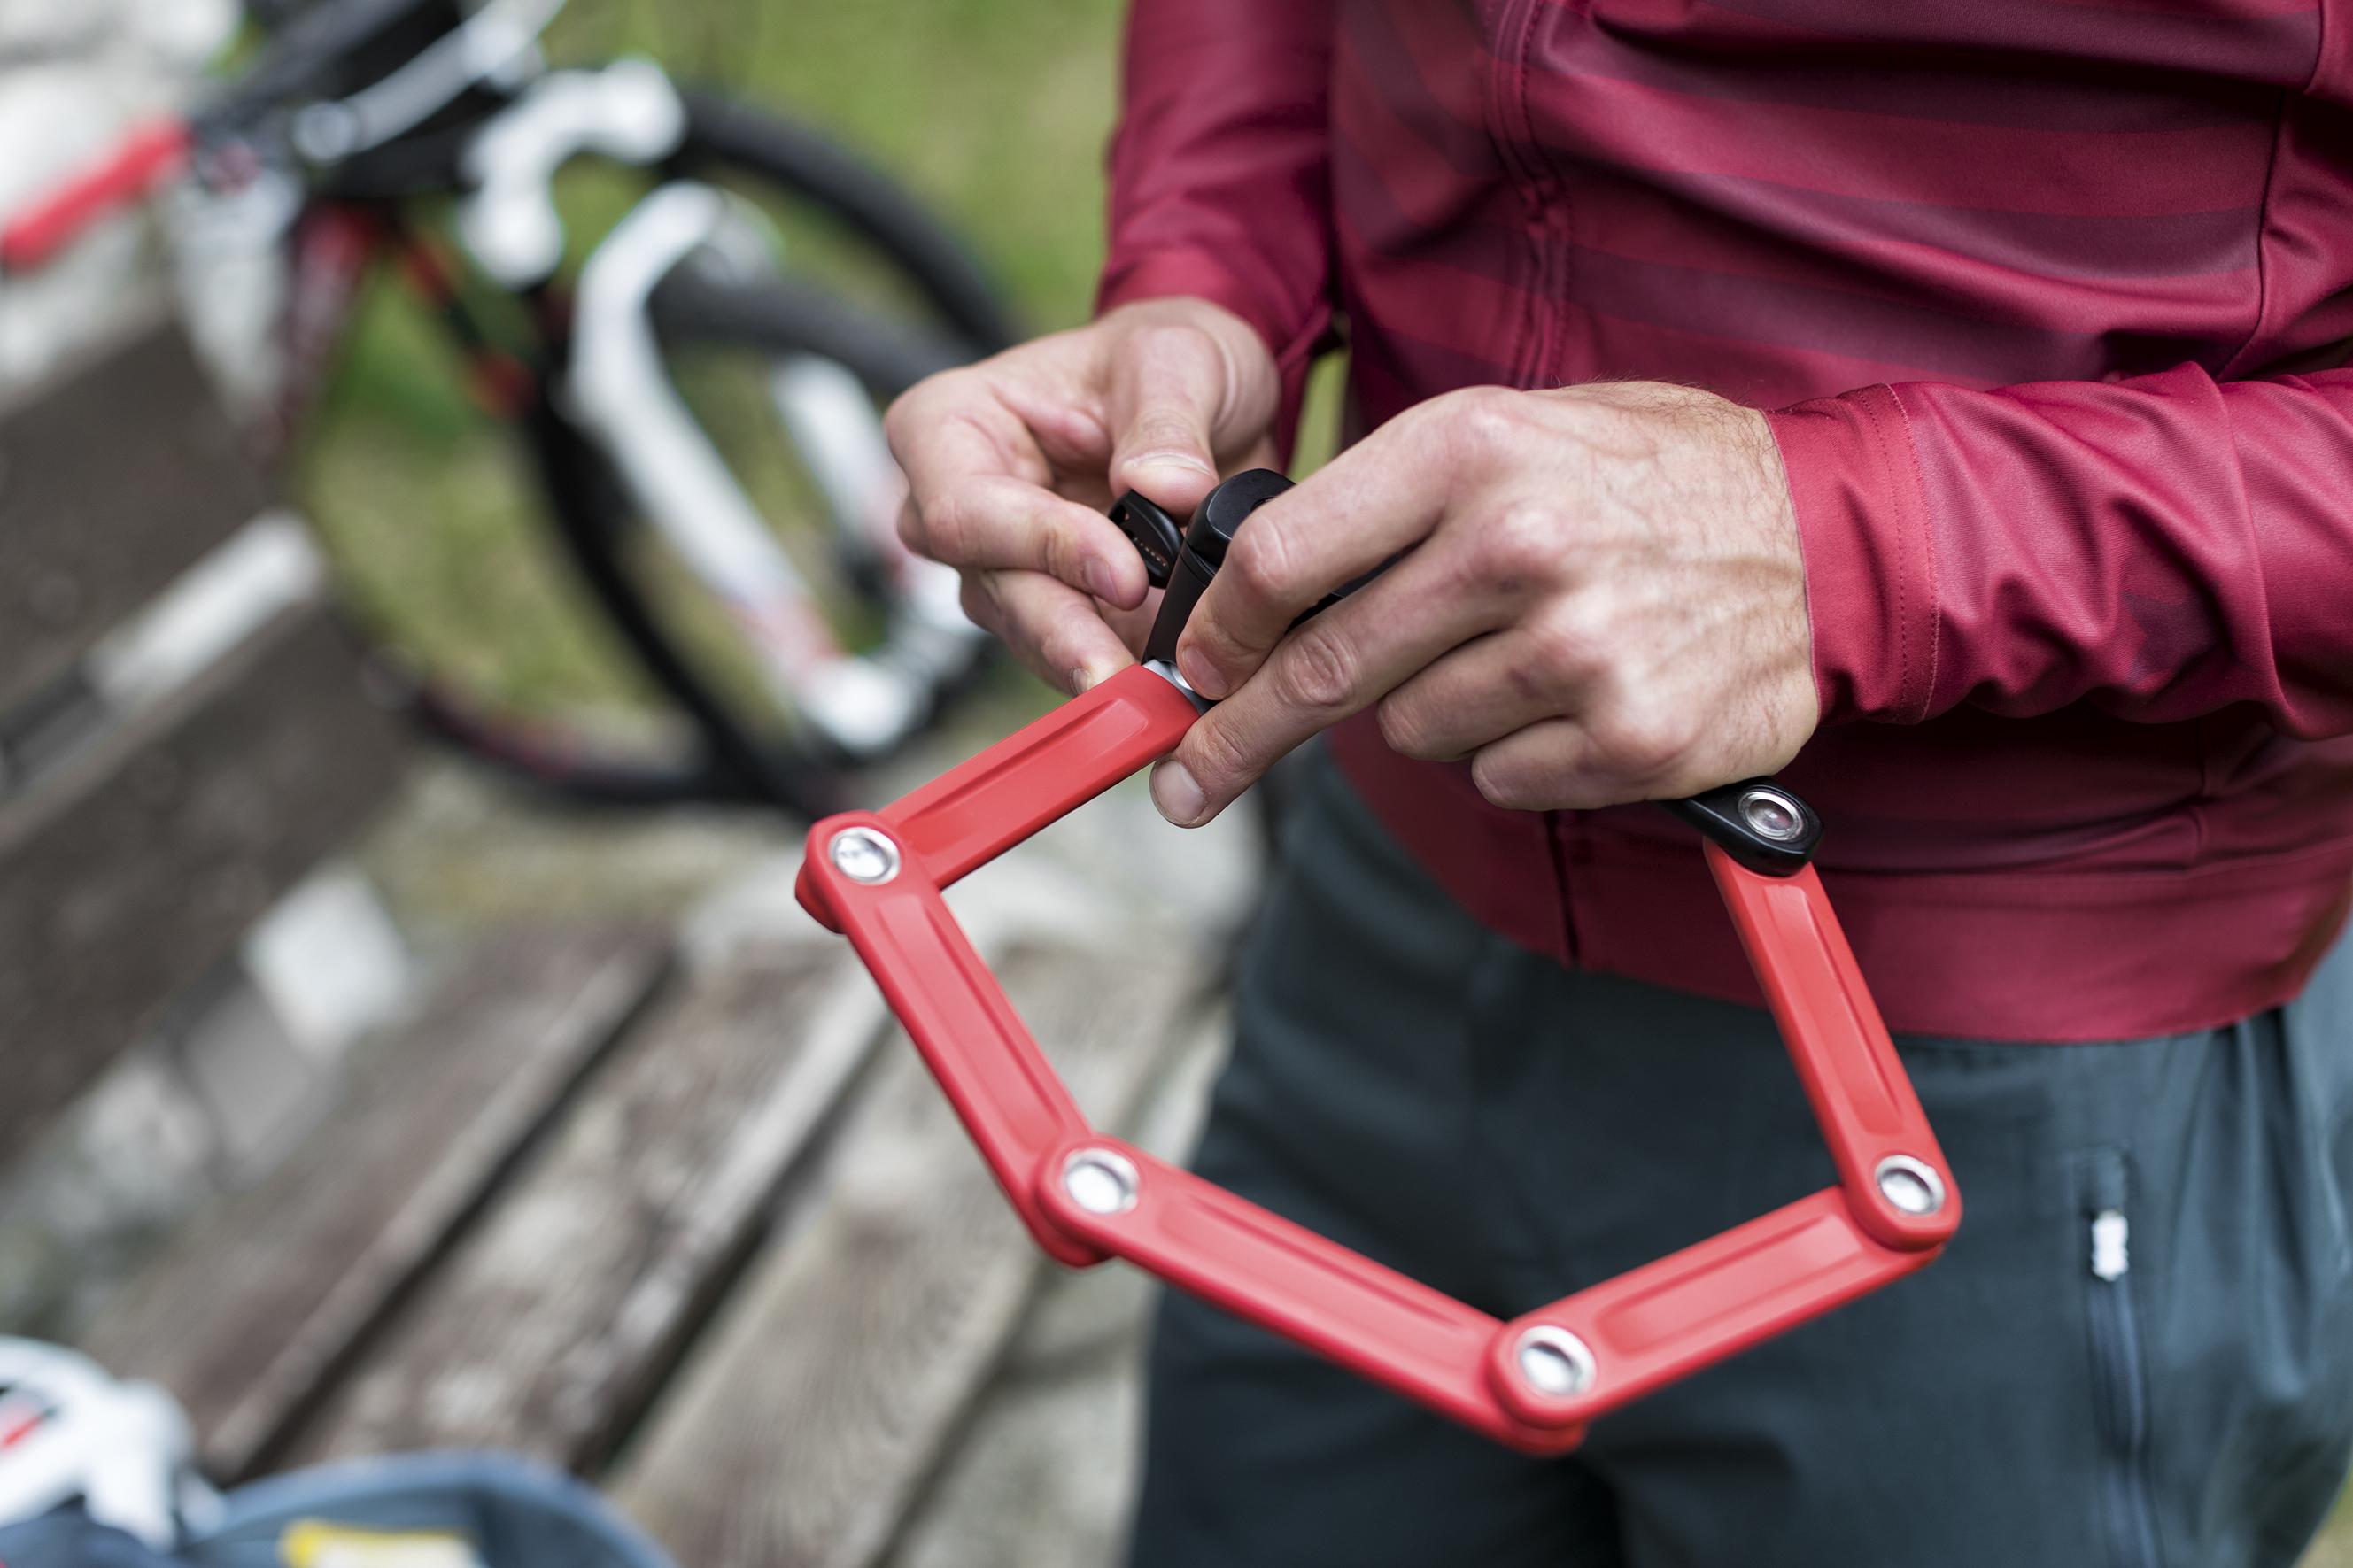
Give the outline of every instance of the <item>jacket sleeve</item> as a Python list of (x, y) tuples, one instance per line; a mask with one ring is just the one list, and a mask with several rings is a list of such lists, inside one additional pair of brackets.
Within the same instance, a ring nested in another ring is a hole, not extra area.
[(2187, 365), (2127, 381), (2034, 384), (1985, 391), (1936, 384), (1881, 384), (1774, 414), (1805, 552), (1816, 672), (1826, 719), (1915, 722), (1966, 703), (2018, 717), (2087, 700), (2128, 720), (2163, 723), (2252, 702), (2281, 731), (2307, 740), (2353, 732), (2353, 371), (2229, 383)]
[(1269, 343), (1284, 373), (1286, 410), (1293, 408), (1308, 362), (1329, 324), (1332, 249), (1328, 192), (1327, 101), (1334, 24), (1332, 0), (1134, 0), (1128, 20), (1124, 70), (1124, 111), (1110, 149), (1109, 249), (1098, 297), (1098, 310), (1148, 298), (1189, 295), (1209, 299), (1250, 321)]

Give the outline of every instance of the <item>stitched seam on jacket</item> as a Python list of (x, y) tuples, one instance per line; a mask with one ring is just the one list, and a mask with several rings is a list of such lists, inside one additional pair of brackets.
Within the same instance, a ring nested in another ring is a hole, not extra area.
[(1936, 527), (1929, 513), (1925, 481), (1911, 418), (1895, 387), (1889, 384), (1886, 395), (1898, 417), (1898, 437), (1902, 444), (1916, 504), (1925, 560), (1928, 627), (1927, 671), (1915, 720), (1926, 718), (1935, 697), (1940, 668), (1942, 635), (1942, 603), (1940, 565)]

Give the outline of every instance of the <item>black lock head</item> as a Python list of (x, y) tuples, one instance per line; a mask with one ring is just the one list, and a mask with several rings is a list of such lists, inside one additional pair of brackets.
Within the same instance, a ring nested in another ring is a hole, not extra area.
[(1292, 488), (1293, 482), (1274, 470), (1262, 468), (1245, 471), (1219, 483), (1203, 500), (1186, 533), (1186, 545), (1214, 566), (1222, 563), (1227, 549), (1243, 521), (1258, 507)]

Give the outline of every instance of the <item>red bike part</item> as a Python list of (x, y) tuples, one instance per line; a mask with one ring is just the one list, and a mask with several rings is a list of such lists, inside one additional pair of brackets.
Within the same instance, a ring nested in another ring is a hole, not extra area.
[(185, 167), (191, 145), (190, 127), (182, 120), (152, 121), (136, 127), (100, 163), (84, 172), (9, 220), (0, 230), (0, 270), (15, 271), (38, 267), (104, 216), (139, 202)]
[(940, 889), (1174, 747), (1196, 716), (1189, 700), (1161, 676), (1138, 667), (1113, 678), (881, 812), (836, 815), (812, 828), (798, 895), (812, 915), (846, 935), (875, 977), (1033, 1237), (1058, 1260), (1082, 1267), (1116, 1256), (1500, 1441), (1538, 1454), (1573, 1448), (1593, 1418), (1931, 1262), (1959, 1221), (1959, 1195), (1817, 878), (1810, 868), (1782, 879), (1745, 868), (1711, 843), (1706, 857), (1790, 1051), (1841, 1176), (1837, 1185), (1508, 1322), (1474, 1310), (1121, 1142), (1093, 1132), (946, 907)]

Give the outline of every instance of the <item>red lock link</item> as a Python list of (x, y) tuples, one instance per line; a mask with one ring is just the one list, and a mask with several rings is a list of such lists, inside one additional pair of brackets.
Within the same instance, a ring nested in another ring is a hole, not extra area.
[(944, 904), (940, 889), (1172, 748), (1197, 715), (1189, 698), (1165, 676), (1142, 666), (1124, 671), (881, 812), (836, 815), (812, 828), (799, 892), (805, 907), (853, 942), (1035, 1239), (1059, 1260), (1080, 1267), (1116, 1256), (1504, 1442), (1532, 1452), (1566, 1451), (1596, 1416), (1927, 1264), (1959, 1220), (1959, 1194), (1813, 871), (1780, 878), (1746, 867), (1713, 842), (1704, 851), (1831, 1149), (1840, 1184), (1507, 1323), (1472, 1309), (1114, 1139), (1092, 1131)]
[[(1090, 1127), (941, 898), (941, 889), (1176, 746), (1199, 704), (1162, 658), (1124, 671), (889, 807), (831, 816), (812, 828), (797, 891), (806, 909), (853, 942), (1035, 1240), (1056, 1259), (1082, 1267), (1115, 1256), (1517, 1449), (1549, 1454), (1574, 1447), (1594, 1418), (1933, 1261), (1960, 1219), (1959, 1194), (1808, 857), (1820, 826), (1800, 800), (1768, 781), (1748, 781), (1670, 805), (1706, 835), (1705, 856), (1828, 1143), (1840, 1181), (1831, 1188), (1507, 1322), (1483, 1313)], [(1180, 625), (1244, 514), (1282, 487), (1278, 475), (1246, 475), (1211, 492), (1172, 563), (1165, 521), (1119, 517), (1170, 587), (1162, 617)], [(1174, 632), (1163, 625), (1147, 654), (1173, 649)]]

